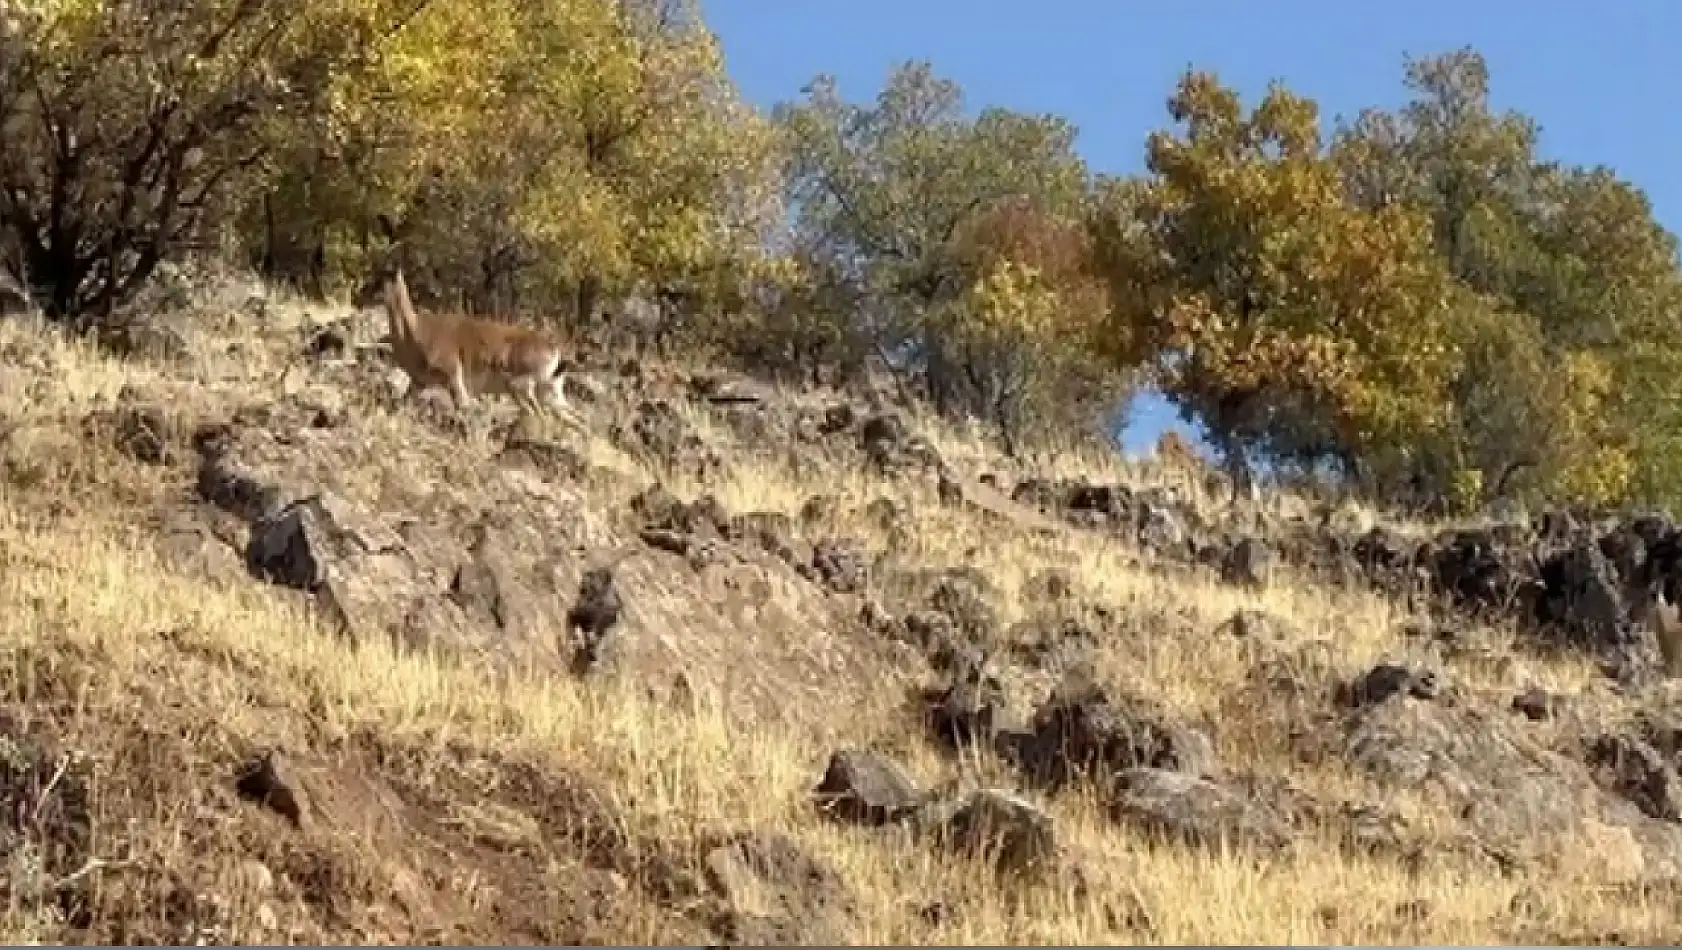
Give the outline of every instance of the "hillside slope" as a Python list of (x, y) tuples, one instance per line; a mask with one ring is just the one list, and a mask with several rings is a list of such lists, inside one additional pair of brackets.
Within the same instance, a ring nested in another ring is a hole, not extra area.
[[(6, 942), (1117, 944), (1673, 942), (1682, 929), (1681, 704), (1652, 674), (1651, 644), (1619, 627), (1611, 653), (1574, 641), (1546, 649), (1511, 628), (1411, 610), (1408, 583), (1381, 583), (1372, 538), (1415, 545), (1423, 529), (1370, 534), (1365, 549), (1280, 500), (1237, 512), (1210, 501), (1195, 474), (1087, 460), (1023, 471), (955, 432), (831, 393), (785, 393), (706, 371), (589, 359), (574, 385), (575, 418), (516, 425), (510, 401), (482, 400), (463, 422), (429, 396), (400, 406), (368, 321), (317, 332), (298, 306), (255, 306), (234, 289), (103, 350), (16, 322), (0, 327), (0, 621)], [(1478, 554), (1449, 586), (1507, 564), (1494, 531), (1432, 547), (1438, 585), (1447, 551)], [(1392, 551), (1396, 577), (1426, 561)]]

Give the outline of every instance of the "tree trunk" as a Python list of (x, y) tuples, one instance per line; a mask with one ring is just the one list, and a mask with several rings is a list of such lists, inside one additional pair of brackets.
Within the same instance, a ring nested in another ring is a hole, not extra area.
[(601, 278), (590, 274), (579, 281), (575, 291), (575, 323), (582, 329), (588, 330), (595, 325), (595, 311), (601, 291)]

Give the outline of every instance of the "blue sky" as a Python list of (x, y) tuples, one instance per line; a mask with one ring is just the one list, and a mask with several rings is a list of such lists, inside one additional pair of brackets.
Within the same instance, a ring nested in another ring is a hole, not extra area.
[[(702, 0), (704, 17), (722, 40), (731, 74), (749, 100), (764, 106), (798, 96), (800, 87), (821, 71), (836, 75), (842, 94), (855, 101), (873, 97), (895, 62), (927, 58), (939, 74), (960, 83), (972, 108), (990, 105), (1063, 114), (1080, 126), (1079, 150), (1097, 171), (1130, 172), (1141, 169), (1145, 135), (1168, 122), (1164, 101), (1186, 66), (1212, 69), (1253, 102), (1273, 77), (1319, 102), (1324, 116), (1352, 115), (1366, 105), (1395, 106), (1404, 101), (1403, 54), (1422, 56), (1471, 44), (1488, 58), (1495, 106), (1520, 109), (1540, 122), (1544, 154), (1572, 163), (1603, 164), (1646, 190), (1661, 221), (1674, 232), (1682, 225), (1682, 114), (1675, 97), (1682, 92), (1682, 1), (1655, 0), (1427, 0), (1376, 5), (1352, 0), (1206, 0), (1144, 4), (1113, 0)], [(1129, 452), (1148, 446), (1165, 426), (1181, 426), (1172, 409), (1156, 400), (1141, 400), (1123, 438)]]

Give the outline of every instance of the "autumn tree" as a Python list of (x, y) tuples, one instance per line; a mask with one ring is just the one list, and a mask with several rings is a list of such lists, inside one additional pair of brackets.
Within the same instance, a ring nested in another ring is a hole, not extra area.
[(1, 258), (54, 318), (83, 318), (107, 313), (147, 280), (159, 263), (199, 240), (223, 203), (251, 183), (289, 121), (314, 111), (337, 75), (352, 73), (369, 44), (416, 13), (426, 0), (306, 0), (186, 0), (165, 4), (124, 0), (21, 0), (0, 7), (0, 239), (10, 245)]
[(301, 244), (342, 274), (359, 272), (376, 215), (398, 219), (417, 294), (479, 311), (567, 309), (589, 317), (601, 298), (649, 281), (682, 295), (696, 308), (725, 304), (757, 257), (762, 236), (778, 217), (776, 149), (769, 125), (740, 99), (725, 75), (716, 40), (686, 6), (675, 1), (545, 0), (533, 3), (438, 0), (382, 49), (375, 68), (341, 85), (331, 110), (299, 143), (268, 207), (289, 207), (293, 218), (277, 228), (274, 217), (253, 215), (246, 222), (261, 261), (278, 261), (276, 250)]
[(1321, 144), (1316, 105), (1277, 84), (1247, 113), (1236, 94), (1208, 73), (1187, 73), (1168, 103), (1179, 129), (1149, 137), (1145, 179), (1107, 184), (1092, 222), (1098, 258), (1110, 282), (1114, 313), (1103, 343), (1119, 362), (1146, 361), (1155, 367), (1167, 394), (1188, 418), (1202, 420), (1235, 475), (1245, 478), (1252, 449), (1282, 460), (1336, 459), (1348, 470), (1400, 464), (1443, 421), (1458, 353), (1446, 328), (1449, 279), (1432, 250), (1430, 217), (1403, 204), (1366, 208), (1351, 200), (1341, 172)]
[(1370, 210), (1403, 203), (1429, 212), (1436, 251), (1459, 285), (1456, 325), (1463, 330), (1468, 355), (1453, 384), (1455, 413), (1436, 448), (1418, 464), (1439, 489), (1474, 501), (1493, 494), (1523, 493), (1609, 503), (1636, 495), (1677, 497), (1682, 485), (1673, 436), (1682, 420), (1668, 392), (1682, 365), (1676, 242), (1655, 220), (1643, 194), (1605, 169), (1572, 168), (1540, 159), (1537, 124), (1519, 113), (1494, 111), (1489, 100), (1490, 75), (1484, 57), (1469, 48), (1406, 63), (1406, 84), (1414, 98), (1397, 111), (1367, 110), (1337, 134), (1334, 153), (1353, 201)]
[(963, 371), (974, 411), (994, 424), (1012, 454), (1031, 422), (1053, 420), (1066, 424), (1099, 418), (1115, 400), (1120, 380), (1094, 359), (1089, 345), (1108, 304), (1104, 286), (1094, 273), (1089, 238), (1079, 218), (1049, 215), (1021, 196), (994, 201), (960, 224), (952, 241), (955, 264), (971, 276), (971, 282), (945, 312), (945, 322), (936, 324), (940, 337)]
[(1074, 127), (1059, 117), (988, 108), (973, 118), (965, 115), (961, 90), (920, 62), (897, 67), (872, 105), (846, 102), (831, 78), (821, 76), (806, 88), (804, 101), (780, 105), (776, 114), (790, 148), (789, 203), (796, 211), (797, 240), (830, 285), (846, 286), (858, 304), (849, 328), (942, 412), (1001, 420), (1026, 404), (1028, 354), (1050, 355), (1062, 344), (1063, 329), (1093, 317), (1100, 302), (1084, 291), (1083, 239), (1067, 226), (1080, 215), (1089, 184), (1084, 164), (1074, 150)]

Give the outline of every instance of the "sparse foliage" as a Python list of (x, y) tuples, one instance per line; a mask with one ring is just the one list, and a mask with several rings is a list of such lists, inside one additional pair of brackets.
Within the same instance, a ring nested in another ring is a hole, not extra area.
[(1082, 324), (1096, 319), (1105, 303), (1090, 291), (1083, 238), (1066, 225), (1079, 216), (1089, 185), (1084, 164), (1074, 152), (1074, 128), (1063, 119), (990, 108), (968, 119), (958, 86), (935, 75), (926, 63), (908, 63), (898, 68), (870, 107), (844, 101), (832, 79), (820, 77), (807, 88), (805, 101), (778, 109), (792, 149), (790, 189), (800, 241), (822, 279), (858, 302), (849, 328), (942, 412), (982, 416), (1014, 434), (1029, 404), (1042, 396), (1060, 358), (1078, 356), (1084, 343)]

